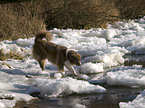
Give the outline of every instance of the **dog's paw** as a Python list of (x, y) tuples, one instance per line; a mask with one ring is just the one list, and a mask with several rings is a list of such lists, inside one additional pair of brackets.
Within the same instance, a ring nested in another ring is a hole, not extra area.
[(61, 72), (62, 77), (66, 77), (66, 73), (65, 72)]
[(79, 76), (81, 74), (75, 73), (72, 74), (75, 76)]

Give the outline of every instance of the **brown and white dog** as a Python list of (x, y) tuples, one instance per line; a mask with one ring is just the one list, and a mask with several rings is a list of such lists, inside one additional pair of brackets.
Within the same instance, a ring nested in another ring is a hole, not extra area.
[[(53, 64), (57, 66), (57, 67), (60, 72), (64, 72), (64, 66), (70, 71), (74, 73), (76, 75), (78, 75), (74, 69), (73, 66), (76, 65), (81, 66), (81, 61), (80, 63), (81, 57), (82, 56), (78, 53), (72, 50), (70, 50), (66, 47), (61, 45), (53, 44), (55, 43), (49, 42), (51, 41), (53, 37), (51, 33), (47, 31), (41, 31), (43, 32), (38, 32), (37, 36), (36, 34), (35, 40), (32, 51), (32, 55), (35, 60), (37, 60), (43, 72), (44, 70), (45, 72), (45, 63), (47, 58), (49, 62), (50, 61)], [(44, 37), (47, 40), (43, 40)]]

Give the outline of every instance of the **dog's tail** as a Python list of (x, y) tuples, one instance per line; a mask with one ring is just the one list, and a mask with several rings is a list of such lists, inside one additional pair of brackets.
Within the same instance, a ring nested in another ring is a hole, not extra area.
[(48, 41), (51, 41), (53, 37), (52, 33), (51, 33), (47, 31), (41, 31), (37, 33), (35, 38), (35, 42), (40, 41), (44, 38)]

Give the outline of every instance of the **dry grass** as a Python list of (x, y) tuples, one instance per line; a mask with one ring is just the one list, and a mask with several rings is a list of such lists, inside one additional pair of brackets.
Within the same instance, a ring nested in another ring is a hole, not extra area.
[(114, 5), (119, 9), (120, 13), (120, 18), (123, 19), (129, 19), (140, 18), (140, 17), (145, 15), (145, 0), (110, 0), (110, 2), (114, 2)]
[(1, 61), (6, 60), (6, 56), (3, 51), (4, 50), (0, 50), (0, 59)]
[(20, 38), (26, 38), (30, 37), (38, 31), (42, 29), (42, 25), (46, 24), (48, 29), (59, 28), (69, 28), (84, 29), (95, 27), (106, 27), (107, 22), (111, 22), (116, 21), (117, 17), (113, 17), (119, 15), (119, 14), (116, 8), (112, 7), (113, 6), (109, 3), (103, 0), (52, 0), (33, 0), (35, 1), (18, 3), (6, 4), (1, 4), (0, 7), (0, 40), (11, 39), (9, 40), (14, 40)]
[[(1, 27), (0, 32), (0, 40), (6, 40), (4, 39), (14, 40), (20, 38), (26, 38), (30, 37), (38, 31), (41, 30), (42, 26), (39, 25), (43, 25), (43, 21), (37, 17), (36, 16), (32, 16), (26, 8), (23, 8), (27, 6), (28, 10), (30, 8), (31, 4), (21, 3), (23, 4), (4, 4), (0, 5), (0, 29)], [(25, 5), (24, 7), (21, 5)]]
[[(2, 65), (5, 65), (11, 69), (12, 67), (8, 64), (3, 62)], [(1, 97), (0, 96), (0, 98), (1, 98)]]
[(28, 38), (32, 36), (38, 31), (43, 29), (42, 26), (44, 23), (47, 25), (47, 29), (51, 29), (55, 28), (64, 29), (70, 28), (74, 29), (88, 29), (94, 27), (100, 27), (105, 28), (107, 27), (107, 23), (112, 23), (117, 21), (121, 19), (137, 18), (141, 15), (145, 15), (145, 0), (138, 0), (140, 1), (134, 0), (30, 0), (30, 2), (22, 2), (7, 4), (0, 4), (0, 40), (6, 40), (4, 39), (14, 40), (20, 38)]
[(15, 53), (11, 51), (10, 53), (6, 54), (4, 54), (3, 50), (0, 50), (0, 60), (3, 61), (9, 59), (15, 59), (22, 60), (24, 57), (20, 54)]
[(46, 5), (45, 8), (48, 9), (44, 11), (43, 15), (46, 19), (47, 26), (49, 29), (58, 28), (62, 29), (61, 28), (65, 29), (67, 28), (84, 29), (84, 28), (86, 29), (94, 27), (106, 27), (106, 24), (109, 22), (113, 22), (117, 20), (118, 20), (119, 11), (110, 3), (104, 0), (54, 0), (53, 3), (46, 1), (45, 4)]

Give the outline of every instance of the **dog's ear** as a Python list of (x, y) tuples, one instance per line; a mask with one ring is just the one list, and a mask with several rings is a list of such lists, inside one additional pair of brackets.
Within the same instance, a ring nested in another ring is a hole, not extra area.
[(76, 65), (81, 66), (81, 61), (80, 63), (81, 57), (82, 56), (78, 53), (72, 50), (70, 50), (69, 52), (68, 50), (68, 55), (67, 56), (69, 60), (71, 63)]

